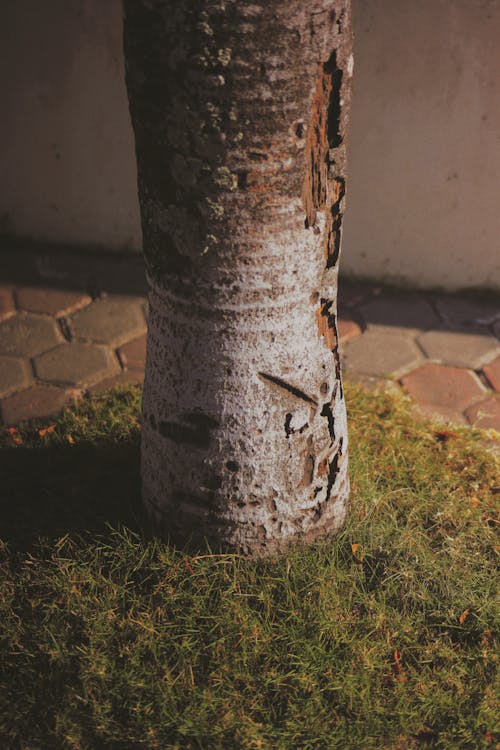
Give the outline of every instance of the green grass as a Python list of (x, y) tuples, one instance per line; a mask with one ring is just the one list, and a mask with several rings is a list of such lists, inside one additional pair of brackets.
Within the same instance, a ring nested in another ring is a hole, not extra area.
[(484, 447), (484, 434), (467, 429), (445, 430), (416, 419), (402, 396), (369, 393), (352, 386), (347, 389), (350, 423), (352, 498), (348, 528), (336, 539), (307, 548), (299, 547), (284, 558), (255, 563), (234, 555), (187, 554), (141, 532), (143, 519), (138, 501), (139, 390), (132, 387), (89, 401), (60, 417), (53, 431), (39, 435), (40, 424), (28, 424), (17, 433), (4, 433), (0, 461), (2, 476), (0, 610), (0, 746), (6, 750), (197, 749), (270, 748), (284, 750), (469, 748), (475, 750), (495, 747), (495, 719), (498, 714), (495, 637), (497, 621), (494, 500), (499, 482), (493, 454)]

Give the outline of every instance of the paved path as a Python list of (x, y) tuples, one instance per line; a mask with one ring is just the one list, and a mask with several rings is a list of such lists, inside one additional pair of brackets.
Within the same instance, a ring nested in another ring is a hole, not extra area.
[[(111, 257), (90, 261), (85, 256), (43, 255), (39, 251), (24, 255), (11, 255), (0, 281), (0, 412), (3, 425), (12, 426), (28, 418), (54, 416), (63, 406), (86, 393), (100, 392), (117, 382), (142, 382), (144, 370), (147, 309), (141, 261), (127, 262)], [(339, 332), (345, 377), (368, 384), (393, 383), (410, 394), (421, 411), (453, 423), (470, 424), (500, 430), (500, 301), (412, 291), (399, 292), (378, 286), (341, 281), (339, 308)]]
[(465, 296), (384, 289), (380, 286), (343, 283), (341, 287), (339, 307), (339, 332), (345, 377), (363, 382), (368, 385), (391, 382), (410, 394), (421, 412), (453, 423), (468, 424), (500, 430), (500, 298), (483, 300)]

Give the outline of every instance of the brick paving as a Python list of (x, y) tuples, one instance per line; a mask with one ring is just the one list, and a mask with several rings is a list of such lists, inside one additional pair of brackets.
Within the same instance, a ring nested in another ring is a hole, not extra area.
[(496, 301), (476, 299), (465, 295), (448, 295), (411, 291), (405, 294), (378, 286), (354, 284), (340, 282), (339, 319), (346, 313), (360, 324), (360, 333), (340, 346), (345, 377), (371, 386), (390, 384), (401, 388), (414, 399), (416, 408), (425, 415), (456, 424), (468, 424), (500, 430), (500, 296)]
[(34, 370), (37, 377), (42, 382), (73, 386), (82, 388), (96, 383), (117, 373), (120, 369), (119, 361), (113, 351), (109, 348), (98, 344), (79, 341), (70, 341), (45, 352), (33, 360)]
[(0, 321), (4, 320), (15, 314), (16, 310), (12, 291), (12, 287), (8, 285), (0, 285)]
[[(6, 257), (0, 282), (0, 414), (3, 424), (11, 426), (31, 417), (53, 417), (68, 403), (88, 393), (99, 393), (119, 382), (142, 382), (145, 367), (147, 306), (144, 276), (140, 258), (126, 259), (109, 254), (101, 258), (36, 250), (26, 252), (21, 263), (18, 249)], [(500, 300), (412, 291), (395, 291), (379, 285), (340, 280), (338, 333), (345, 377), (372, 386), (401, 388), (414, 399), (416, 408), (425, 414), (448, 422), (500, 429)]]
[(21, 286), (14, 290), (15, 299), (19, 310), (24, 310), (28, 312), (45, 314), (59, 318), (88, 305), (91, 301), (91, 297), (87, 293), (61, 289), (48, 288), (32, 286)]

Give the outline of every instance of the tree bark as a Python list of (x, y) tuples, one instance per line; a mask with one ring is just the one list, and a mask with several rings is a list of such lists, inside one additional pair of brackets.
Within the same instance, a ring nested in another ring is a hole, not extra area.
[(147, 363), (143, 399), (142, 452), (143, 500), (159, 526), (176, 541), (207, 539), (213, 544), (259, 556), (280, 551), (296, 539), (310, 540), (338, 529), (344, 523), (349, 490), (347, 467), (347, 427), (339, 361), (336, 322), (337, 275), (346, 174), (345, 140), (349, 109), (352, 60), (350, 0), (125, 0), (125, 52), (129, 101), (136, 142), (139, 194), (150, 301)]

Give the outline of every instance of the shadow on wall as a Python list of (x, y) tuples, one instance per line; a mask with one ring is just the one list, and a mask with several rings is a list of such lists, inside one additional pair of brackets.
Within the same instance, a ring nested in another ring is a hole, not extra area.
[(59, 246), (55, 248), (51, 243), (43, 243), (0, 237), (0, 282), (7, 285), (33, 285), (55, 289), (84, 291), (93, 298), (110, 293), (116, 294), (145, 296), (147, 292), (144, 263), (142, 253), (90, 252), (84, 249), (70, 248)]

